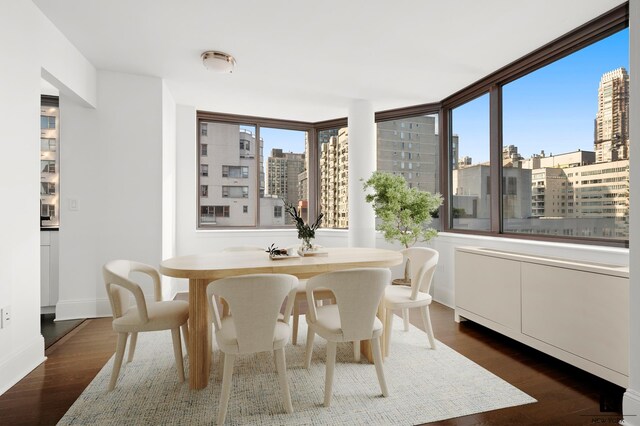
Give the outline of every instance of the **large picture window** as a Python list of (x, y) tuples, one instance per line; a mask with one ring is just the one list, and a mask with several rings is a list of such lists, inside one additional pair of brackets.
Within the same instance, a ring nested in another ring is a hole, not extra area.
[(624, 8), (618, 8), (501, 69), (442, 101), (442, 114), (446, 114), (448, 153), (449, 171), (445, 187), (450, 220), (444, 230), (610, 245), (629, 246), (629, 159), (631, 142), (629, 136), (629, 45), (628, 14)]
[[(308, 165), (308, 136), (311, 125), (274, 120), (266, 120), (209, 113), (199, 113), (199, 151), (202, 155), (198, 159), (200, 166), (199, 184), (200, 188), (199, 207), (200, 213), (198, 228), (241, 227), (270, 227), (293, 226), (290, 218), (283, 214), (285, 204), (291, 204), (300, 210), (302, 215), (307, 219), (309, 190), (307, 177)], [(219, 206), (224, 201), (226, 209), (223, 215), (216, 214), (215, 220), (211, 219), (210, 207)], [(204, 155), (209, 150), (217, 155)]]
[(505, 233), (521, 233), (565, 236), (628, 239), (629, 193), (629, 141), (628, 118), (629, 111), (628, 30), (623, 30), (503, 86), (503, 150), (502, 175), (518, 176), (521, 193), (517, 195), (503, 192), (503, 228)]

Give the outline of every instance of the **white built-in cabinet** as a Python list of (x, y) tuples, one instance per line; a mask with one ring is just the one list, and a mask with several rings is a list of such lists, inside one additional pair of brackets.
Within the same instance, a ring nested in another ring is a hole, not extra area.
[(54, 312), (56, 304), (58, 300), (58, 288), (59, 240), (59, 232), (57, 231), (41, 231), (40, 235), (41, 237), (40, 251), (41, 261), (41, 300), (40, 304), (42, 309), (42, 313), (50, 313)]
[(471, 320), (623, 387), (628, 387), (629, 363), (629, 266), (577, 261), (473, 247), (456, 248), (455, 261), (455, 320), (466, 319)]

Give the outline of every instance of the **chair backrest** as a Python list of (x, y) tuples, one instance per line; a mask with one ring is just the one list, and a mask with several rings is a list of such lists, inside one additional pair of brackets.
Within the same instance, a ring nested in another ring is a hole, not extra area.
[(229, 246), (231, 247), (226, 247), (221, 251), (226, 252), (233, 252), (252, 251), (265, 251), (265, 249), (260, 247), (254, 246)]
[(156, 301), (160, 301), (161, 290), (160, 285), (160, 278), (158, 273), (152, 266), (129, 260), (116, 260), (106, 263), (103, 267), (103, 275), (106, 289), (110, 302), (114, 319), (121, 317), (128, 309), (130, 305), (130, 292), (134, 297), (138, 308), (139, 318), (142, 324), (148, 322), (148, 317), (146, 304), (143, 292), (139, 285), (129, 278), (130, 272), (141, 272), (147, 274), (152, 278), (154, 285), (154, 295)]
[[(231, 318), (234, 324), (240, 353), (249, 353), (273, 350), (273, 341), (276, 324), (284, 298), (290, 296), (285, 314), (285, 320), (290, 316), (298, 280), (296, 276), (285, 274), (252, 274), (221, 279), (213, 282), (207, 287), (207, 294), (210, 305), (216, 302), (211, 298), (215, 295), (223, 298), (227, 302), (232, 313)], [(217, 313), (217, 309), (213, 309), (215, 317), (214, 324), (217, 332), (220, 328), (220, 320)]]
[(417, 296), (418, 292), (429, 293), (430, 288), (439, 258), (439, 253), (435, 250), (423, 247), (413, 247), (402, 250), (403, 255), (409, 260), (410, 264), (411, 284), (412, 290), (411, 299), (415, 300)]
[(326, 273), (310, 278), (307, 284), (307, 297), (309, 308), (308, 316), (312, 322), (316, 321), (317, 315), (313, 293), (314, 288), (327, 288), (334, 293), (340, 316), (340, 322), (344, 339), (350, 341), (371, 339), (375, 317), (386, 286), (390, 284), (391, 274), (390, 269), (380, 268), (358, 268)]

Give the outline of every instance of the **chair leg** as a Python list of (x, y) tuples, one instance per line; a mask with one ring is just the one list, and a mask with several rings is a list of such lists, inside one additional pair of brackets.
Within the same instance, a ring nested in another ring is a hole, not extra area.
[(131, 333), (130, 334), (130, 343), (129, 347), (127, 363), (128, 363), (132, 362), (134, 355), (136, 347), (137, 339), (137, 332), (133, 332)]
[(361, 353), (360, 346), (360, 341), (355, 341), (353, 342), (354, 360), (356, 363), (360, 362), (360, 358)]
[(305, 356), (305, 368), (308, 369), (310, 368), (311, 358), (312, 360), (313, 345), (315, 336), (315, 332), (310, 328), (312, 327), (308, 327), (307, 336)]
[(225, 421), (227, 408), (230, 395), (231, 385), (231, 380), (233, 373), (234, 363), (236, 355), (234, 354), (225, 354), (224, 359), (224, 369), (222, 386), (220, 399), (218, 411), (217, 424), (219, 425), (223, 425)]
[(390, 309), (386, 309), (385, 321), (384, 330), (385, 337), (384, 341), (385, 347), (385, 356), (389, 356), (390, 352), (390, 343), (392, 331), (393, 315), (393, 311)]
[(219, 380), (220, 378), (221, 380), (224, 372), (224, 370), (225, 354), (221, 349), (219, 352), (220, 354), (218, 364), (218, 370), (217, 372)]
[(337, 343), (332, 341), (327, 341), (326, 364), (325, 389), (324, 402), (324, 406), (329, 408), (330, 404), (332, 395), (332, 387), (335, 365)]
[(294, 301), (293, 318), (292, 340), (292, 343), (294, 346), (297, 345), (298, 328), (299, 324), (299, 318), (300, 314), (299, 309), (299, 303), (296, 301)]
[(402, 315), (404, 327), (404, 331), (407, 332), (409, 331), (409, 309), (407, 308), (403, 308), (402, 311)]
[(176, 327), (176, 328), (171, 329), (176, 366), (178, 373), (179, 381), (184, 383), (184, 369), (182, 351), (182, 345), (180, 333), (180, 328)]
[(377, 376), (379, 381), (383, 396), (387, 397), (389, 394), (384, 374), (380, 343), (379, 336), (371, 340), (374, 362)]
[(181, 326), (181, 329), (186, 349), (185, 351), (187, 354), (188, 356), (189, 344), (189, 335), (188, 322), (187, 322)]
[(289, 414), (293, 412), (288, 381), (286, 373), (286, 362), (284, 348), (281, 348), (275, 351), (276, 361), (281, 390), (285, 408), (285, 411)]
[(436, 349), (436, 345), (430, 318), (429, 307), (425, 306), (420, 309), (422, 316), (424, 324), (425, 330), (427, 334), (431, 348), (432, 349)]
[(127, 341), (128, 333), (118, 333), (116, 352), (113, 367), (111, 378), (108, 388), (108, 392), (114, 389), (118, 378), (124, 355)]

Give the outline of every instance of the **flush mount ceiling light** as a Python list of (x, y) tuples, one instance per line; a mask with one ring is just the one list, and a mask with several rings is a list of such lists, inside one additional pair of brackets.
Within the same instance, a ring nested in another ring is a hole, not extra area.
[(236, 62), (235, 58), (229, 54), (217, 51), (205, 51), (201, 56), (203, 64), (208, 70), (219, 73), (232, 73), (235, 66)]

